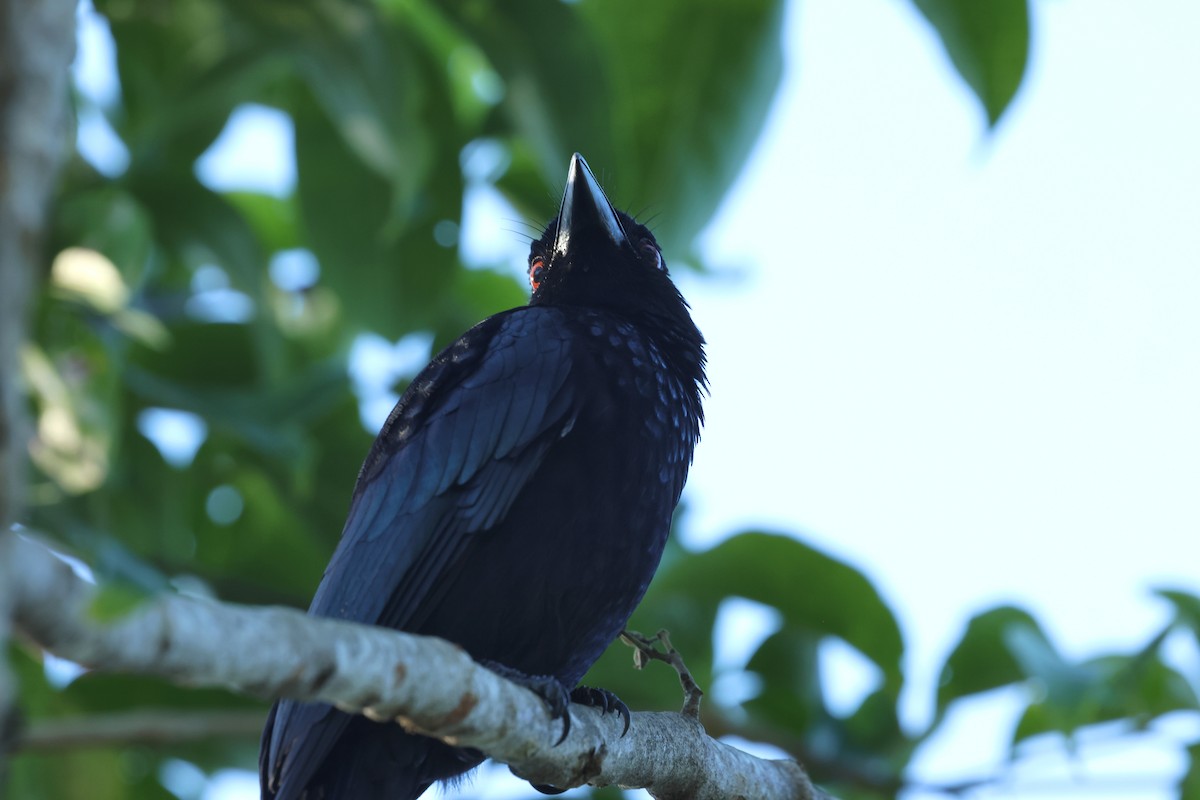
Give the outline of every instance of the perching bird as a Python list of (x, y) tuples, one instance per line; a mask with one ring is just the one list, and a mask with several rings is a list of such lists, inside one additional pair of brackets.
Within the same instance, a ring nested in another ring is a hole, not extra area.
[[(530, 304), (484, 319), (435, 357), (408, 388), (383, 426), (360, 472), (341, 539), (308, 612), (440, 637), (459, 644), (474, 658), (539, 692), (554, 715), (564, 715), (566, 698), (628, 712), (610, 693), (572, 689), (623, 628), (658, 566), (702, 424), (701, 394), (705, 387), (703, 340), (667, 271), (660, 248), (647, 228), (612, 207), (581, 156), (573, 156), (559, 215), (532, 244), (527, 267), (532, 290)], [(484, 756), (322, 705), (281, 700), (272, 710), (264, 730), (260, 763), (262, 797), (277, 800), (356, 800), (417, 798), (431, 783), (470, 771)]]

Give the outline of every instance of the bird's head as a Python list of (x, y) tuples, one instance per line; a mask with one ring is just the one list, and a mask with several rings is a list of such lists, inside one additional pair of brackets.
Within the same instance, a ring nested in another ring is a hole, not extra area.
[(569, 305), (609, 309), (636, 317), (645, 312), (672, 317), (683, 316), (690, 323), (686, 305), (670, 278), (661, 249), (648, 228), (612, 206), (582, 156), (576, 153), (571, 160), (559, 214), (545, 229), (540, 238), (532, 243), (527, 265), (532, 294), (530, 304)]

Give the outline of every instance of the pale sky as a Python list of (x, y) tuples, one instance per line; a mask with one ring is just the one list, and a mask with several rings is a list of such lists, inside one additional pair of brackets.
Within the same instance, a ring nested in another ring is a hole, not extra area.
[[(866, 571), (900, 615), (909, 650), (905, 720), (915, 730), (931, 713), (936, 670), (971, 614), (1004, 601), (1028, 606), (1072, 657), (1142, 644), (1168, 617), (1148, 589), (1165, 584), (1200, 593), (1200, 236), (1200, 4), (1187, 0), (1132, 4), (1115, 0), (1035, 1), (1031, 69), (1021, 94), (993, 135), (930, 31), (907, 4), (886, 0), (812, 0), (792, 6), (786, 23), (787, 73), (768, 126), (750, 162), (703, 239), (710, 264), (729, 269), (721, 278), (680, 279), (709, 345), (712, 397), (687, 496), (689, 541), (700, 545), (753, 525), (792, 532)], [(1182, 767), (1177, 742), (1200, 738), (1200, 719), (1182, 714), (1130, 752), (1087, 743), (1074, 766), (1051, 741), (1013, 781), (976, 796), (1167, 799)], [(994, 772), (1003, 760), (1015, 713), (1014, 692), (1001, 692), (962, 709), (949, 731), (917, 756), (918, 775), (935, 783)], [(489, 214), (486, 201), (470, 209), (466, 233), (524, 256), (524, 243), (508, 231), (512, 214)], [(842, 647), (827, 653), (844, 678), (833, 683), (836, 704), (850, 704), (870, 686), (870, 674)], [(253, 798), (248, 776), (229, 773), (204, 797)], [(1180, 640), (1173, 649), (1193, 679), (1200, 673), (1200, 656)], [(287, 131), (250, 124), (240, 134), (278, 144)], [(619, 175), (620, 165), (593, 164), (599, 173)], [(281, 163), (274, 180), (286, 180), (292, 165)], [(249, 146), (257, 155), (288, 148)]]
[[(808, 540), (864, 568), (898, 610), (910, 647), (908, 718), (919, 723), (930, 714), (936, 670), (971, 614), (1002, 601), (1027, 605), (1072, 656), (1144, 643), (1168, 615), (1147, 590), (1162, 583), (1200, 591), (1200, 374), (1195, 367), (1200, 345), (1200, 54), (1195, 45), (1200, 9), (1196, 3), (1035, 2), (1032, 71), (997, 133), (986, 136), (980, 113), (948, 67), (931, 31), (904, 4), (871, 0), (812, 0), (794, 7), (788, 21), (789, 73), (766, 135), (706, 240), (712, 260), (745, 264), (750, 277), (741, 284), (690, 283), (686, 288), (710, 345), (713, 394), (691, 484), (692, 524), (702, 541), (754, 522), (806, 533)], [(990, 698), (945, 741), (917, 760), (924, 778), (976, 775), (1001, 759), (1014, 712), (1006, 698)], [(1123, 776), (1121, 797), (1165, 798), (1181, 763), (1168, 746), (1131, 763), (1119, 754), (1086, 756), (1081, 773)], [(1071, 772), (1060, 759), (1038, 759), (1029, 780), (1006, 793), (1027, 798)], [(1114, 796), (1107, 777), (1070, 796)], [(1196, 678), (1200, 661), (1187, 650), (1180, 654)], [(1187, 737), (1200, 734), (1195, 718), (1180, 722)]]

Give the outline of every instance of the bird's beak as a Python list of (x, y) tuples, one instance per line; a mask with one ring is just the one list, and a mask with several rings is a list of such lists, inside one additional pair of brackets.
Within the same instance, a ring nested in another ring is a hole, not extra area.
[(614, 209), (582, 156), (576, 152), (572, 157), (559, 215), (554, 247), (554, 254), (561, 257), (568, 254), (573, 239), (578, 239), (590, 229), (600, 232), (618, 248), (622, 247), (628, 240)]

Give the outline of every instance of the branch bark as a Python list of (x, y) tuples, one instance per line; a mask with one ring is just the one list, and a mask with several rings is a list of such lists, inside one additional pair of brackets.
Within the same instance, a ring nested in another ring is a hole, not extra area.
[(485, 752), (531, 782), (566, 788), (585, 784), (645, 788), (664, 800), (723, 800), (727, 798), (807, 800), (827, 799), (796, 762), (759, 759), (708, 737), (699, 723), (676, 713), (636, 712), (627, 736), (617, 715), (602, 716), (595, 708), (571, 707), (571, 735), (556, 747), (562, 723), (550, 719), (540, 698), (473, 662), (459, 647), (444, 641), (340, 621), (310, 617), (290, 609), (246, 607), (174, 596), (156, 598), (112, 624), (97, 623), (88, 613), (96, 589), (76, 577), (70, 568), (41, 546), (13, 534), (0, 534), (0, 563), (9, 565), (10, 595), (16, 630), (47, 650), (93, 668), (163, 676), (180, 684), (221, 686), (257, 696), (322, 701), (380, 720), (393, 720), (412, 731)]
[[(24, 343), (48, 205), (61, 162), (68, 149), (67, 124), (69, 65), (74, 53), (75, 0), (0, 0), (0, 531), (6, 531), (20, 516), (23, 503), (27, 432), (23, 393), (18, 385), (20, 349)], [(4, 659), (0, 657), (0, 797), (5, 793), (7, 754), (15, 728), (14, 683)], [(0, 654), (4, 651), (8, 636), (8, 618), (4, 600), (0, 598)], [(5, 568), (0, 561), (0, 579)]]

